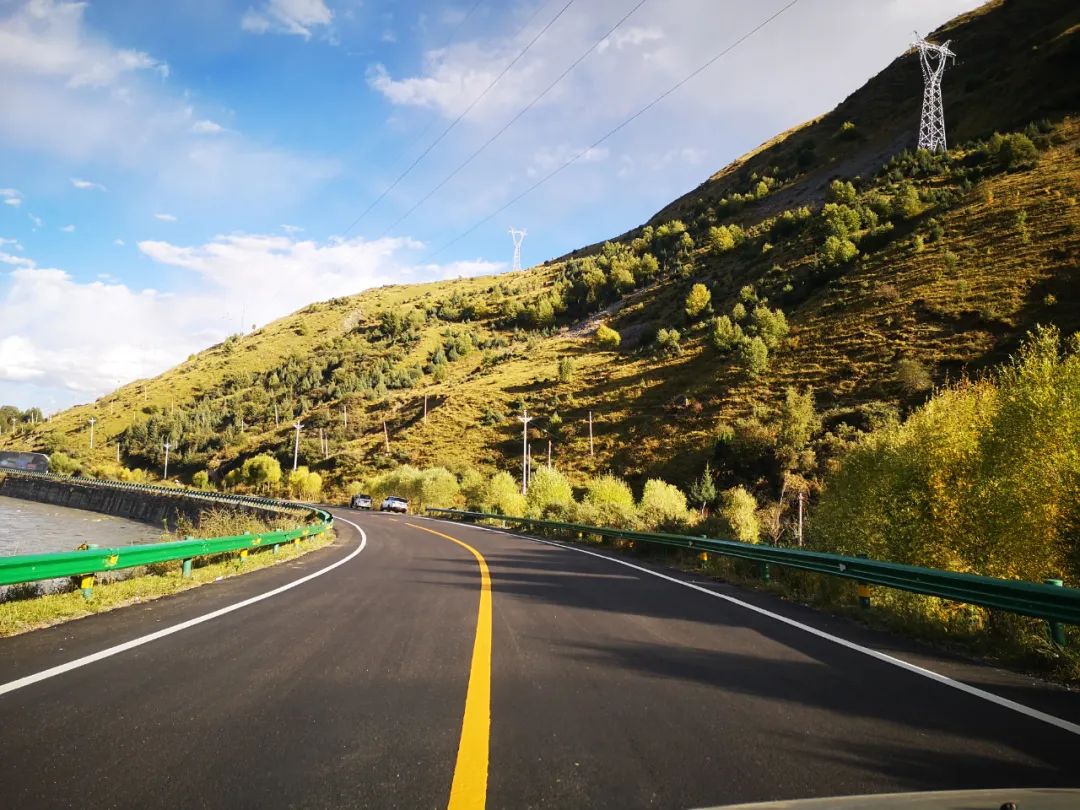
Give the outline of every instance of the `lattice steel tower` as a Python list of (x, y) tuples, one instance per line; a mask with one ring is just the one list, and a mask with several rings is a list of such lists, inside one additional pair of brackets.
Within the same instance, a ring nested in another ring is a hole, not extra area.
[(509, 231), (514, 243), (514, 250), (512, 266), (512, 271), (521, 271), (521, 247), (523, 240), (528, 233), (523, 229), (519, 230), (511, 227)]
[(924, 82), (924, 94), (918, 142), (918, 147), (926, 149), (931, 152), (942, 152), (947, 149), (941, 86), (941, 82), (947, 59), (955, 59), (955, 54), (948, 48), (949, 40), (941, 45), (935, 45), (920, 37), (916, 30), (914, 46), (919, 52)]

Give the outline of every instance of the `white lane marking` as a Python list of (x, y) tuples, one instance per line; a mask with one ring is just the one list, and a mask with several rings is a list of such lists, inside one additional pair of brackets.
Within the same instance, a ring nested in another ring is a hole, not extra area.
[(863, 646), (731, 596), (651, 570), (635, 564), (599, 553), (556, 542), (472, 524), (468, 524), (478, 529), (593, 556), (691, 589), (722, 600), (775, 620), (846, 648), (863, 654), (1010, 710), (1051, 725), (1075, 735), (1080, 735), (1080, 725), (962, 682), (936, 672), (876, 650)]
[(344, 518), (334, 517), (360, 531), (361, 541), (357, 548), (345, 557), (317, 571), (274, 589), (183, 622), (53, 667), (0, 685), (0, 695), (5, 694), (121, 653), (214, 619), (272, 597), (296, 587), (331, 571), (355, 558), (366, 547), (367, 535), (360, 526)]

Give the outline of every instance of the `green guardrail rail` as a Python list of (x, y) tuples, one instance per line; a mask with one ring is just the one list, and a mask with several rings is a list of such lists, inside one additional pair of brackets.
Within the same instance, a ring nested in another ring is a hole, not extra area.
[(0, 557), (0, 586), (69, 577), (79, 578), (84, 596), (91, 596), (94, 575), (98, 573), (172, 561), (182, 561), (183, 576), (190, 576), (192, 560), (197, 557), (238, 551), (243, 558), (248, 551), (270, 548), (276, 553), (278, 546), (321, 534), (333, 525), (333, 516), (323, 509), (267, 498), (206, 492), (199, 490), (68, 477), (45, 473), (3, 470), (0, 475), (42, 479), (96, 488), (106, 488), (228, 505), (245, 505), (280, 514), (295, 514), (309, 523), (293, 529), (204, 539), (195, 539), (111, 548), (95, 548), (54, 553), (28, 554)]
[(849, 579), (865, 585), (878, 585), (1042, 619), (1049, 621), (1051, 638), (1059, 644), (1064, 642), (1062, 623), (1080, 625), (1080, 589), (1065, 588), (1059, 579), (1038, 583), (966, 574), (837, 554), (693, 536), (635, 531), (562, 522), (447, 509), (428, 509), (427, 513), (469, 520), (495, 520), (522, 526), (614, 538), (620, 538), (755, 561), (761, 565), (763, 578), (768, 579), (768, 566), (775, 565)]

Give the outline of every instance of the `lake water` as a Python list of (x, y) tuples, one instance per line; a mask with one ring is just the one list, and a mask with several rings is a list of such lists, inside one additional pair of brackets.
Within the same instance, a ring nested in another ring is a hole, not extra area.
[(150, 525), (98, 513), (56, 506), (25, 500), (0, 496), (0, 556), (73, 550), (82, 543), (106, 547), (157, 542), (161, 531)]

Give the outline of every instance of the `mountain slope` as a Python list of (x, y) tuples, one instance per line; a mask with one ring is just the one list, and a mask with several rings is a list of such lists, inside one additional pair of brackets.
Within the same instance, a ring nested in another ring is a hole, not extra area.
[[(162, 439), (173, 441), (172, 471), (185, 477), (207, 467), (217, 479), (255, 453), (270, 452), (291, 465), (294, 418), (303, 421), (300, 458), (340, 486), (373, 470), (405, 461), (519, 469), (522, 435), (517, 415), (527, 405), (533, 454), (546, 457), (549, 439), (558, 465), (582, 473), (612, 470), (635, 481), (657, 474), (683, 486), (710, 460), (722, 460), (724, 443), (762, 441), (787, 388), (812, 386), (826, 425), (814, 457), (792, 465), (813, 480), (851, 433), (923, 399), (928, 378), (936, 382), (976, 371), (1006, 356), (1035, 323), (1055, 323), (1066, 333), (1080, 329), (1080, 123), (1080, 11), (1071, 2), (991, 2), (941, 28), (932, 39), (951, 38), (961, 60), (947, 71), (944, 89), (952, 149), (946, 157), (907, 153), (917, 126), (922, 81), (914, 54), (903, 55), (827, 115), (778, 137), (720, 172), (611, 245), (589, 247), (519, 274), (379, 289), (319, 304), (203, 352), (154, 380), (136, 382), (4, 440), (3, 446), (34, 446), (75, 455), (84, 466), (104, 468), (119, 442), (125, 466), (158, 469)], [(736, 348), (717, 350), (713, 315), (727, 315), (743, 332)], [(776, 485), (774, 472), (749, 466), (735, 475), (762, 490)], [(696, 283), (711, 294), (710, 307), (690, 318), (684, 302)], [(618, 351), (599, 346), (593, 332), (602, 321), (621, 333)], [(766, 370), (755, 371), (748, 348), (755, 338), (769, 344)], [(1026, 129), (1027, 136), (992, 140), (992, 132)], [(88, 420), (97, 418), (95, 450), (88, 450)], [(784, 336), (775, 325), (779, 308), (790, 329)]]

